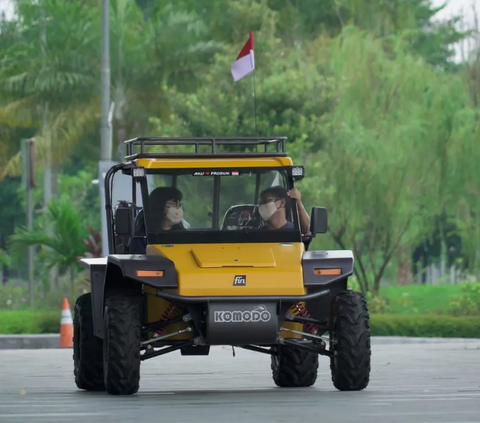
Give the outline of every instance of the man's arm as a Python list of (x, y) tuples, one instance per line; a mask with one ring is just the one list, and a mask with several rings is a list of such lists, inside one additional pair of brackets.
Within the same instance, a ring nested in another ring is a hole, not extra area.
[(298, 206), (300, 223), (302, 234), (307, 235), (311, 235), (310, 228), (310, 217), (303, 204), (301, 200), (301, 193), (297, 188), (293, 188), (293, 189), (289, 191), (288, 195), (292, 198), (296, 199)]

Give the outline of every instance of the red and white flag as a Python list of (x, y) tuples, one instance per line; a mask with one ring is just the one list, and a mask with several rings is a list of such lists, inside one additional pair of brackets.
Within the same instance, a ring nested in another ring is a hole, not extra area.
[(232, 75), (235, 82), (241, 79), (247, 75), (254, 71), (255, 67), (254, 56), (254, 49), (253, 34), (251, 30), (249, 40), (245, 44), (239, 54), (231, 69)]

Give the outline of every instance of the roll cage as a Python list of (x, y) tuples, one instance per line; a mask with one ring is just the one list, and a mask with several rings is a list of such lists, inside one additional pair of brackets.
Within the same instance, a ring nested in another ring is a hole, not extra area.
[[(258, 204), (261, 172), (276, 170), (282, 172), (288, 189), (293, 188), (295, 181), (303, 178), (304, 174), (303, 166), (286, 165), (261, 167), (252, 159), (265, 158), (288, 158), (286, 151), (286, 137), (278, 137), (238, 138), (234, 137), (222, 138), (218, 137), (204, 138), (145, 138), (141, 137), (125, 141), (126, 153), (124, 161), (110, 168), (105, 175), (105, 201), (109, 251), (113, 253), (126, 253), (125, 248), (134, 235), (134, 219), (141, 207), (136, 206), (139, 187), (143, 208), (149, 208), (149, 192), (146, 177), (151, 174), (167, 174), (172, 176), (172, 186), (176, 186), (177, 176), (184, 172), (206, 171), (200, 164), (181, 168), (156, 166), (156, 170), (139, 166), (139, 161), (144, 162), (149, 160), (156, 161), (164, 159), (210, 159), (208, 170), (222, 172), (229, 167), (222, 159), (236, 159), (242, 163), (234, 169), (256, 173), (254, 204)], [(153, 233), (146, 231), (148, 244), (204, 243), (208, 234), (208, 242), (299, 242), (303, 239), (299, 227), (299, 217), (295, 201), (292, 201), (292, 216), (295, 230), (262, 232), (264, 233), (246, 231), (230, 233), (227, 241), (225, 233), (218, 227), (219, 217), (220, 176), (211, 176), (214, 180), (214, 196), (212, 218), (212, 231), (191, 230), (172, 233)], [(113, 181), (118, 170), (132, 178), (132, 202), (119, 201), (115, 210), (112, 201)], [(172, 147), (194, 148), (194, 152), (171, 152)], [(147, 151), (156, 147), (166, 147), (167, 152)], [(268, 151), (273, 147), (275, 151)], [(200, 151), (206, 147), (207, 151)], [(255, 151), (244, 151), (249, 149)]]

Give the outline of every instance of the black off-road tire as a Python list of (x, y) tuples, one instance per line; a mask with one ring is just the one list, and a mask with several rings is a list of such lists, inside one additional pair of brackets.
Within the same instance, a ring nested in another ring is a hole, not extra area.
[(94, 335), (91, 292), (78, 297), (74, 309), (74, 315), (73, 324), (74, 328), (73, 343), (73, 355), (75, 383), (79, 389), (90, 391), (101, 391), (105, 390), (103, 370), (103, 349), (102, 340)]
[(304, 350), (292, 345), (281, 345), (273, 348), (279, 353), (271, 356), (271, 366), (273, 379), (276, 385), (280, 387), (307, 387), (311, 386), (316, 382), (318, 367), (318, 354)]
[(131, 395), (136, 393), (139, 388), (141, 361), (140, 357), (142, 301), (138, 296), (116, 295), (106, 299), (104, 318), (105, 330), (103, 347), (104, 359), (104, 376), (106, 391), (112, 395)]
[(331, 315), (333, 329), (330, 333), (330, 348), (335, 353), (330, 359), (330, 365), (333, 385), (340, 391), (357, 391), (365, 389), (369, 383), (371, 364), (371, 347), (368, 305), (365, 297), (362, 293), (353, 291), (345, 291), (336, 295), (332, 305)]

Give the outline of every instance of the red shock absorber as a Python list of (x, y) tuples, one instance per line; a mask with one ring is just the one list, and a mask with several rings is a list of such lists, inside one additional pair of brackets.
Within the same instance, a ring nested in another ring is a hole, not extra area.
[[(174, 304), (170, 302), (169, 303), (167, 308), (164, 312), (161, 317), (159, 321), (162, 322), (168, 321), (173, 319), (181, 314), (181, 309), (179, 308)], [(165, 330), (166, 327), (163, 327), (159, 329), (154, 331), (154, 335), (159, 336), (161, 336)]]
[[(310, 314), (308, 312), (303, 304), (299, 303), (297, 303), (290, 308), (289, 312), (297, 316), (307, 318), (311, 318)], [(309, 333), (314, 335), (318, 333), (318, 329), (314, 323), (303, 323), (304, 327), (304, 330)]]

